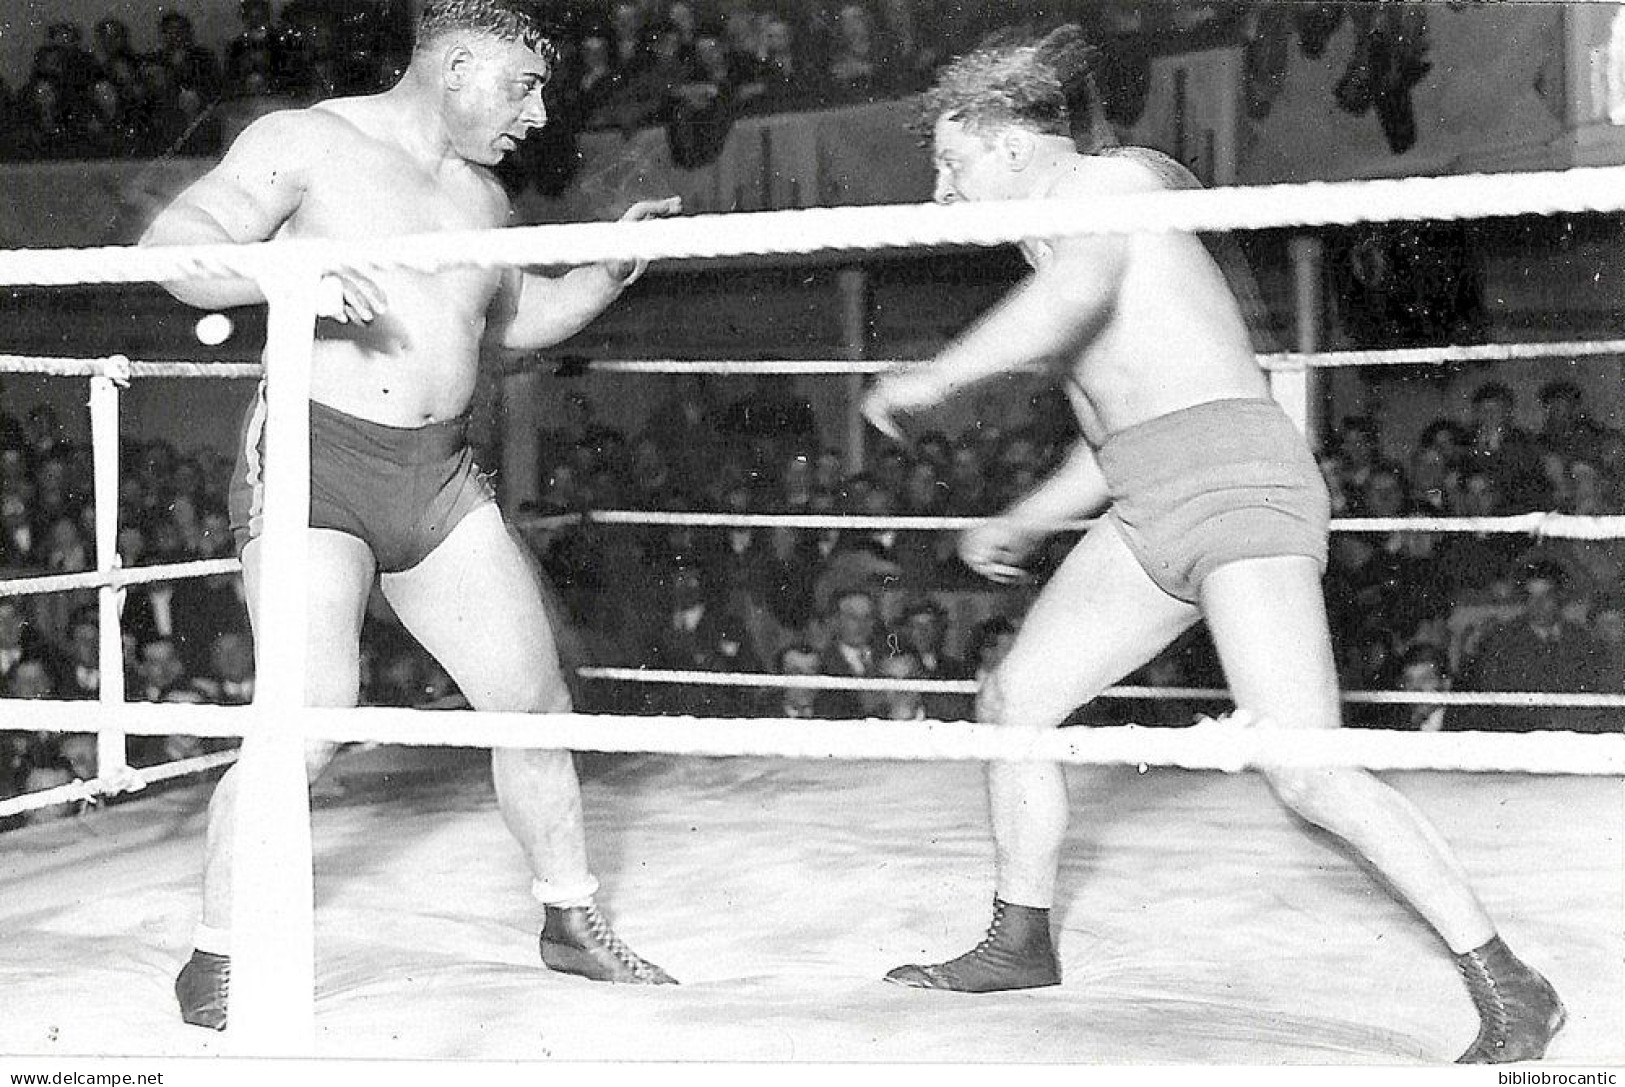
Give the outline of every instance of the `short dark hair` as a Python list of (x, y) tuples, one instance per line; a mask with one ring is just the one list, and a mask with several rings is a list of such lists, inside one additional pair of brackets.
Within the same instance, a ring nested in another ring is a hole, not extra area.
[(1490, 381), (1480, 386), (1472, 395), (1470, 402), (1474, 405), (1490, 400), (1497, 400), (1510, 407), (1516, 400), (1510, 387), (1500, 381)]
[(555, 39), (556, 30), (550, 21), (544, 17), (534, 4), (523, 0), (425, 0), (417, 26), (416, 46), (421, 49), (438, 36), (459, 31), (478, 33), (503, 40), (520, 42), (543, 57), (551, 65), (558, 64), (559, 52)]
[(976, 132), (1011, 124), (1046, 135), (1071, 135), (1074, 116), (1087, 119), (1095, 111), (1098, 99), (1091, 75), (1095, 52), (1076, 25), (1067, 24), (1035, 40), (1019, 31), (991, 38), (975, 50), (949, 63), (939, 72), (935, 86), (923, 95), (918, 123), (923, 135), (931, 132), (939, 118), (946, 116)]
[(1543, 385), (1539, 391), (1538, 398), (1542, 405), (1548, 404), (1555, 400), (1562, 399), (1569, 400), (1577, 404), (1583, 400), (1583, 394), (1578, 385), (1568, 380), (1552, 380)]

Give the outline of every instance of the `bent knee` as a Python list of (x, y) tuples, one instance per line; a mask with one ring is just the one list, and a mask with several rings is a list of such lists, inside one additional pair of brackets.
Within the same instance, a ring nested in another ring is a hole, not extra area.
[(463, 692), (469, 703), (474, 709), (494, 712), (545, 713), (567, 713), (572, 711), (572, 701), (568, 688), (560, 675), (541, 675), (502, 677), (501, 681), (478, 686), (472, 685)]
[(977, 720), (984, 723), (1023, 727), (1056, 727), (1086, 699), (1071, 691), (1054, 675), (1013, 665), (1007, 660), (984, 679), (977, 694)]
[(1361, 776), (1360, 772), (1345, 768), (1303, 767), (1283, 768), (1264, 768), (1263, 773), (1279, 801), (1301, 816), (1317, 822), (1324, 813), (1335, 811), (1353, 796), (1353, 789)]

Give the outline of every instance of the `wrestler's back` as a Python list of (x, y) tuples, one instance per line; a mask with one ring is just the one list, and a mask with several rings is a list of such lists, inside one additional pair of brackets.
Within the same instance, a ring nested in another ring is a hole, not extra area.
[[(428, 275), (399, 271), (367, 272), (386, 297), (388, 311), (368, 324), (319, 321), (312, 378), (312, 399), (352, 415), (393, 426), (415, 427), (461, 415), (472, 399), (488, 309), (501, 280), (499, 270), (454, 269)], [(485, 169), (455, 160), (433, 170), (386, 136), (395, 122), (377, 96), (329, 101), (303, 113), (318, 153), (309, 157), (300, 205), (279, 231), (278, 237), (361, 239), (430, 232), (482, 229), (506, 224), (508, 203)]]
[[(1110, 435), (1141, 422), (1188, 407), (1220, 399), (1268, 397), (1268, 387), (1255, 355), (1247, 326), (1223, 273), (1197, 237), (1183, 233), (1131, 235), (1115, 301), (1101, 330), (1071, 364), (1070, 392), (1086, 437), (1097, 447)], [(1145, 167), (1122, 159), (1087, 159), (1056, 195), (1084, 195), (1095, 191), (1089, 176), (1097, 170), (1136, 171), (1145, 181), (1133, 180), (1130, 187), (1153, 191), (1163, 187)], [(1122, 176), (1116, 177), (1112, 188), (1123, 192)]]

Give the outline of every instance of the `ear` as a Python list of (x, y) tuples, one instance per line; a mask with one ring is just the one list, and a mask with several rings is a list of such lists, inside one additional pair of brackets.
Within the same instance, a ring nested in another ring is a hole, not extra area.
[(1012, 172), (1024, 171), (1033, 161), (1037, 147), (1037, 141), (1032, 133), (1023, 128), (1011, 127), (1002, 132), (999, 142), (999, 153), (1001, 158)]
[(475, 58), (471, 49), (466, 44), (458, 43), (448, 47), (443, 55), (441, 69), (444, 82), (447, 88), (454, 91), (462, 89), (468, 81)]

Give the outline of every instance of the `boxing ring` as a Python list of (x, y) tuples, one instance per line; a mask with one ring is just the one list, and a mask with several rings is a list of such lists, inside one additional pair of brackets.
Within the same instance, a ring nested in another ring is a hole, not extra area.
[[(521, 264), (543, 251), (556, 263), (981, 244), (1100, 231), (1199, 230), (1625, 209), (1625, 169), (1291, 186), (980, 206), (841, 209), (445, 234), (343, 246), (318, 242), (143, 250), (0, 252), (0, 283), (42, 285), (251, 275), (270, 298), (265, 563), (284, 574), (264, 602), (257, 702), (245, 708), (124, 704), (117, 623), (120, 586), (234, 569), (230, 562), (122, 571), (116, 562), (117, 388), (143, 376), (244, 377), (260, 367), (0, 357), (0, 369), (90, 378), (98, 518), (96, 572), (0, 583), (4, 596), (98, 587), (105, 685), (100, 703), (6, 702), (8, 726), (99, 733), (99, 779), (0, 803), (1, 816), (215, 768), (230, 756), (137, 771), (124, 765), (126, 734), (244, 736), (233, 921), (232, 1029), (221, 1036), (181, 1025), (168, 990), (196, 913), (207, 782), (77, 820), (29, 827), (1, 838), (0, 973), (13, 1000), (0, 1023), (0, 1052), (656, 1060), (819, 1060), (1281, 1063), (1447, 1062), (1473, 1033), (1474, 1017), (1442, 945), (1326, 838), (1301, 833), (1249, 766), (1358, 765), (1387, 773), (1449, 837), (1502, 930), (1563, 992), (1571, 1017), (1546, 1059), (1564, 1063), (1620, 1063), (1625, 999), (1624, 735), (1279, 731), (1236, 717), (1187, 729), (1094, 728), (1044, 732), (961, 723), (749, 721), (304, 708), (300, 662), (305, 601), (299, 543), (308, 501), (308, 371), (322, 275), (342, 267), (436, 269)], [(891, 988), (878, 980), (887, 967), (964, 943), (993, 889), (980, 760), (1039, 759), (1068, 762), (1074, 814), (1057, 912), (1062, 988), (971, 996)], [(498, 817), (478, 747), (558, 747), (635, 756), (588, 760), (588, 842), (619, 930), (682, 979), (678, 989), (599, 985), (539, 968), (525, 865)], [(1322, 365), (1619, 354), (1625, 345), (1600, 342), (1267, 357), (1275, 374)], [(1338, 521), (1338, 531), (1506, 531), (1592, 539), (1625, 536), (1625, 519), (1536, 514), (1520, 518)], [(959, 690), (949, 683), (599, 670), (587, 679)], [(1393, 694), (1350, 699), (1625, 707), (1625, 695)], [(598, 513), (607, 522), (868, 526), (874, 519), (746, 517)], [(360, 742), (315, 790), (314, 837), (300, 747), (305, 736)], [(892, 518), (886, 527), (936, 530), (961, 523)], [(881, 364), (809, 364), (820, 372), (858, 372)], [(1128, 697), (1190, 697), (1190, 692), (1118, 690)]]

